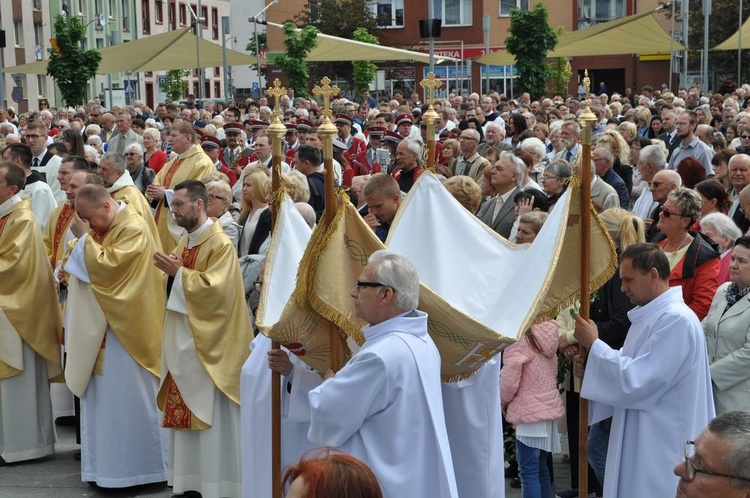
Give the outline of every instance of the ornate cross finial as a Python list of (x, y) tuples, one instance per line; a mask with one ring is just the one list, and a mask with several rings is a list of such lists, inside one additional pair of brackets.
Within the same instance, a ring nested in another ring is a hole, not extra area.
[(591, 83), (590, 79), (588, 75), (588, 71), (586, 68), (585, 72), (583, 82), (586, 92), (586, 99), (588, 99), (589, 93), (590, 91)]
[(322, 87), (316, 86), (313, 89), (313, 94), (316, 96), (323, 96), (324, 101), (323, 108), (323, 113), (326, 117), (331, 115), (330, 102), (330, 97), (339, 93), (341, 91), (336, 85), (330, 86), (331, 80), (325, 75), (321, 80)]
[(281, 81), (277, 78), (273, 83), (273, 87), (267, 90), (267, 93), (274, 98), (274, 113), (277, 114), (279, 113), (279, 109), (280, 97), (286, 93), (286, 89), (281, 86)]
[(434, 90), (440, 87), (441, 83), (438, 79), (437, 81), (433, 72), (429, 72), (426, 79), (424, 79), (419, 83), (422, 88), (428, 89), (426, 101), (431, 106), (434, 102)]

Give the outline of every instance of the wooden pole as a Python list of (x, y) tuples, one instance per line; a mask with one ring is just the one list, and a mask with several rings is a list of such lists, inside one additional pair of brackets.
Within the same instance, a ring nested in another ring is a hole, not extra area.
[(440, 86), (440, 81), (435, 79), (434, 73), (430, 72), (426, 78), (419, 83), (427, 91), (426, 96), (426, 101), (429, 106), (427, 110), (421, 118), (427, 125), (427, 163), (426, 168), (435, 174), (435, 155), (436, 151), (435, 140), (435, 123), (439, 117), (433, 107), (434, 99), (434, 89)]
[[(324, 98), (323, 110), (323, 122), (318, 128), (318, 136), (323, 140), (323, 156), (325, 172), (325, 210), (324, 214), (326, 225), (330, 226), (335, 216), (337, 208), (335, 193), (333, 162), (333, 137), (337, 135), (337, 127), (331, 122), (330, 97), (339, 93), (339, 88), (335, 85), (331, 86), (329, 77), (322, 77), (321, 86), (313, 87), (313, 94)], [(331, 368), (336, 372), (341, 368), (340, 337), (338, 329), (334, 324), (329, 323), (329, 336)]]
[[(272, 371), (271, 399), (272, 405), (272, 498), (281, 498), (282, 491), (281, 486), (282, 481), (281, 470), (281, 378), (278, 372)], [(273, 122), (266, 131), (273, 141), (272, 172), (272, 187), (274, 194), (280, 190), (280, 183), (282, 156), (282, 141), (286, 132), (286, 126), (280, 121), (279, 98), (286, 93), (286, 89), (281, 87), (280, 80), (276, 79), (267, 93), (275, 99)], [(272, 194), (272, 227), (275, 227), (279, 208), (278, 201), (278, 196)], [(272, 343), (272, 349), (280, 349), (280, 343), (274, 339)]]
[[(590, 80), (586, 69), (584, 81), (586, 89), (585, 111), (578, 117), (582, 127), (582, 151), (580, 168), (581, 180), (580, 200), (581, 204), (581, 241), (580, 304), (580, 316), (588, 321), (590, 314), (589, 288), (590, 258), (591, 187), (592, 175), (591, 169), (592, 129), (597, 117), (590, 111), (588, 96)], [(586, 398), (579, 396), (579, 468), (578, 476), (579, 486), (579, 497), (588, 497), (588, 404)], [(580, 355), (585, 360), (587, 353), (587, 349), (580, 345)]]

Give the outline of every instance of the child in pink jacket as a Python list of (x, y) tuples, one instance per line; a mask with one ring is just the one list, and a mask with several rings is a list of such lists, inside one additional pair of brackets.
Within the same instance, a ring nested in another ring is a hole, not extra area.
[(552, 320), (534, 326), (526, 332), (522, 338), (504, 351), (501, 378), (501, 401), (506, 420), (515, 426), (517, 455), (522, 486), (522, 498), (548, 498), (551, 494), (551, 485), (547, 462), (548, 452), (560, 452), (560, 444), (555, 421), (564, 415), (564, 407), (556, 384), (557, 370), (557, 324)]

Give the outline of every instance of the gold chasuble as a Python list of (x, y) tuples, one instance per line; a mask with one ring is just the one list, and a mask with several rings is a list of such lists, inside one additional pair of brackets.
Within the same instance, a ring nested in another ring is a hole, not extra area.
[(109, 193), (115, 201), (122, 201), (134, 208), (137, 213), (142, 216), (148, 228), (149, 233), (151, 234), (159, 250), (161, 250), (161, 242), (156, 223), (148, 202), (145, 197), (138, 188), (133, 185), (127, 185)]
[(62, 327), (62, 318), (52, 271), (39, 228), (32, 210), (30, 200), (26, 199), (11, 206), (0, 218), (0, 380), (23, 374), (22, 341), (27, 343), (40, 357), (46, 360), (49, 380), (62, 381), (60, 342)]
[[(215, 167), (212, 161), (199, 145), (195, 145), (181, 157), (168, 162), (159, 172), (153, 181), (153, 185), (162, 186), (168, 189), (172, 189), (181, 182), (187, 180), (199, 180), (209, 173), (215, 171)], [(154, 215), (163, 250), (167, 254), (172, 253), (184, 231), (175, 223), (165, 199), (159, 202)]]
[[(153, 255), (157, 248), (144, 220), (131, 205), (126, 205), (123, 210), (118, 211), (106, 232), (90, 232), (83, 241), (86, 267), (95, 301), (81, 297), (87, 291), (86, 286), (73, 277), (70, 283), (68, 305), (69, 314), (67, 327), (68, 361), (66, 375), (71, 390), (80, 396), (85, 389), (92, 372), (101, 374), (101, 364), (94, 366), (102, 357), (97, 344), (107, 352), (103, 339), (108, 325), (126, 350), (138, 364), (156, 377), (160, 376), (161, 342), (164, 314), (164, 297), (165, 275), (153, 265)], [(104, 321), (96, 319), (103, 314)]]
[[(249, 354), (248, 346), (253, 337), (252, 328), (244, 299), (242, 278), (235, 250), (223, 231), (220, 223), (214, 221), (200, 233), (193, 248), (187, 249), (188, 237), (184, 237), (173, 252), (182, 256), (181, 282), (187, 313), (185, 327), (190, 329), (177, 331), (183, 336), (173, 340), (174, 330), (183, 327), (178, 322), (186, 316), (168, 309), (165, 324), (164, 357), (167, 362), (166, 371), (162, 371), (162, 384), (157, 398), (158, 406), (164, 413), (163, 428), (202, 430), (212, 427), (213, 397), (210, 393), (216, 388), (239, 406), (241, 369)], [(193, 338), (186, 341), (184, 333)], [(175, 344), (174, 350), (167, 350)]]
[(52, 267), (54, 269), (57, 263), (62, 260), (66, 249), (65, 239), (65, 235), (69, 228), (73, 219), (75, 211), (67, 201), (57, 207), (51, 214), (43, 234), (44, 245)]

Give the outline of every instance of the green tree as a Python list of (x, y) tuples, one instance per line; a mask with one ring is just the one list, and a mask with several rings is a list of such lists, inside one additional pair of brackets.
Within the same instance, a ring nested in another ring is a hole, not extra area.
[(543, 4), (537, 3), (533, 10), (523, 11), (517, 8), (510, 11), (510, 35), (505, 41), (508, 52), (515, 56), (518, 75), (518, 84), (520, 92), (528, 92), (533, 100), (541, 98), (547, 94), (547, 82), (550, 78), (550, 67), (546, 60), (547, 53), (553, 50), (557, 44), (557, 36), (549, 24), (547, 7)]
[(175, 101), (180, 99), (188, 88), (188, 82), (186, 78), (191, 75), (191, 71), (187, 69), (181, 70), (169, 70), (166, 74), (166, 82), (160, 85), (161, 89), (167, 96), (171, 100)]
[(53, 47), (48, 49), (49, 59), (47, 67), (47, 74), (53, 78), (61, 92), (64, 103), (69, 106), (77, 106), (85, 103), (87, 90), (89, 81), (94, 78), (102, 57), (98, 50), (84, 50), (82, 43), (86, 35), (86, 27), (78, 17), (57, 15), (53, 27), (54, 38)]
[[(364, 0), (316, 0), (308, 3), (294, 19), (299, 26), (314, 26), (322, 33), (347, 39), (354, 39), (354, 32), (359, 29), (364, 29), (377, 38), (380, 33), (376, 19)], [(326, 62), (310, 63), (309, 67), (312, 79), (317, 82), (324, 76), (334, 79), (340, 79), (348, 81), (352, 87), (354, 83), (353, 72), (353, 65), (349, 62)]]
[[(267, 49), (267, 32), (257, 32), (258, 43), (257, 45), (261, 52), (265, 49)], [(246, 49), (253, 57), (257, 56), (255, 36), (252, 36), (247, 44)], [(267, 68), (260, 67), (260, 73), (265, 79), (267, 76)], [(258, 64), (252, 64), (248, 67), (258, 72)]]
[(286, 48), (286, 52), (276, 57), (275, 63), (280, 67), (287, 77), (289, 87), (293, 88), (296, 96), (305, 97), (309, 96), (309, 80), (310, 76), (306, 60), (308, 54), (317, 44), (317, 39), (318, 29), (312, 26), (307, 26), (298, 31), (296, 25), (290, 21), (286, 21), (283, 26), (283, 30), (285, 35), (284, 42)]
[(567, 93), (568, 84), (572, 75), (572, 72), (566, 57), (560, 57), (552, 59), (550, 66), (552, 86), (552, 92), (557, 95), (566, 95)]
[[(370, 83), (374, 80), (377, 72), (377, 66), (369, 61), (352, 61), (352, 78), (358, 94), (369, 88)], [(353, 40), (372, 44), (379, 45), (378, 39), (364, 28), (358, 28), (353, 35)]]

